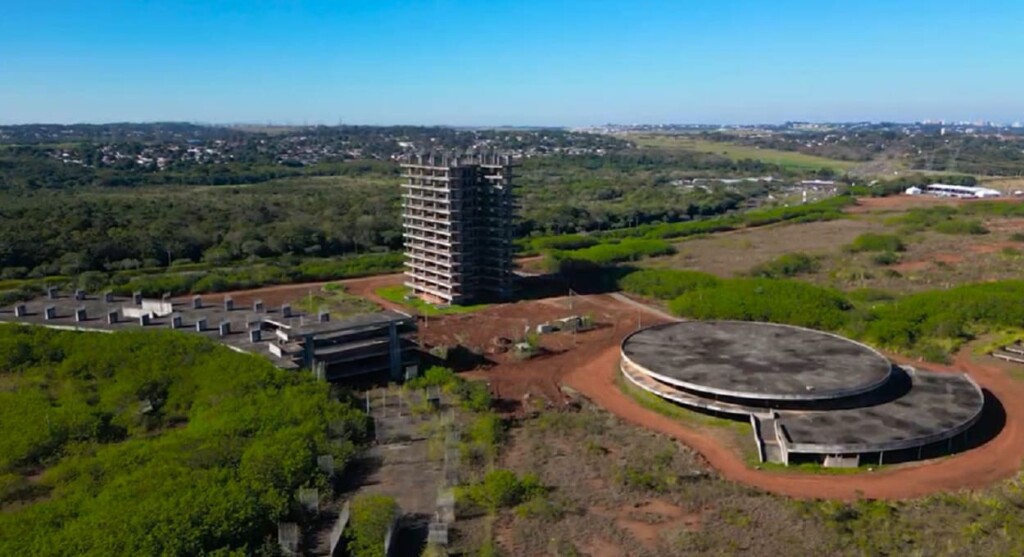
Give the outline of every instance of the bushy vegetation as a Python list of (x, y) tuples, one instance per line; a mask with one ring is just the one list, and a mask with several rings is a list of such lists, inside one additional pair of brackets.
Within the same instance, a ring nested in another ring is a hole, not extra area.
[[(293, 515), (296, 489), (305, 486), (329, 487), (315, 465), (319, 454), (332, 454), (340, 467), (350, 460), (366, 427), (364, 416), (348, 404), (333, 400), (327, 388), (310, 377), (282, 371), (263, 359), (236, 353), (202, 338), (168, 331), (132, 331), (107, 335), (51, 331), (47, 328), (0, 326), (0, 484), (4, 498), (0, 500), (0, 554), (26, 556), (65, 555), (146, 555), (253, 554), (270, 544), (276, 521)], [(329, 424), (341, 424), (350, 437), (330, 439)]]
[(452, 369), (440, 366), (431, 366), (422, 375), (407, 382), (406, 387), (413, 389), (421, 389), (429, 387), (439, 387), (455, 395), (465, 409), (475, 412), (484, 412), (490, 409), (492, 401), (489, 389), (485, 383), (478, 381), (468, 381), (459, 376)]
[(788, 253), (779, 256), (765, 263), (756, 266), (750, 270), (749, 274), (756, 277), (771, 278), (786, 278), (804, 274), (813, 273), (820, 269), (820, 258), (803, 253)]
[(847, 251), (856, 253), (861, 252), (900, 252), (905, 251), (906, 245), (901, 237), (893, 234), (886, 234), (866, 233), (858, 236), (850, 245), (846, 247)]
[(695, 289), (717, 286), (720, 282), (719, 278), (707, 273), (696, 271), (664, 269), (646, 269), (633, 272), (619, 280), (618, 285), (624, 291), (646, 297), (661, 299), (665, 300), (674, 298)]
[[(954, 207), (941, 206), (937, 207), (913, 209), (904, 216), (893, 219), (894, 223), (903, 225), (904, 229), (909, 231), (930, 230), (946, 234), (967, 235), (981, 235), (989, 232), (979, 220), (960, 217), (960, 210)], [(965, 214), (987, 214), (1005, 216), (1012, 215), (1012, 211), (1000, 211), (994, 208), (994, 204), (989, 203), (980, 208), (972, 209), (965, 209)]]
[(524, 239), (521, 243), (522, 251), (534, 253), (551, 250), (575, 250), (597, 245), (601, 241), (596, 237), (591, 235), (573, 234), (565, 234), (567, 235), (546, 236), (542, 236)]
[(392, 272), (401, 269), (403, 259), (401, 252), (388, 252), (329, 259), (311, 259), (298, 261), (295, 265), (288, 261), (253, 264), (233, 268), (229, 267), (210, 271), (178, 272), (139, 275), (120, 283), (121, 274), (113, 276), (111, 290), (119, 294), (127, 295), (140, 290), (144, 296), (158, 296), (168, 292), (173, 295), (211, 293), (273, 285), (350, 278)]
[(399, 510), (397, 503), (392, 497), (381, 495), (361, 494), (354, 497), (350, 504), (350, 521), (345, 532), (345, 543), (348, 554), (352, 557), (386, 557), (384, 550), (385, 537)]
[(526, 474), (519, 478), (514, 472), (503, 469), (498, 469), (486, 473), (481, 481), (457, 488), (456, 493), (456, 499), (462, 504), (467, 504), (477, 506), (492, 514), (503, 508), (508, 508), (516, 506), (538, 496), (543, 496), (546, 491), (535, 474)]
[(867, 337), (883, 345), (901, 349), (912, 349), (937, 343), (944, 348), (952, 348), (984, 331), (999, 327), (1019, 327), (1024, 321), (1024, 281), (1004, 281), (998, 282), (966, 285), (946, 290), (929, 291), (906, 296), (877, 309), (867, 327)]
[(718, 286), (690, 291), (672, 300), (668, 305), (674, 313), (699, 319), (726, 319), (777, 322), (829, 330), (841, 329), (847, 322), (850, 304), (839, 292), (801, 282), (756, 278), (722, 280)]
[(694, 283), (693, 271), (658, 270), (634, 272), (621, 279), (619, 284), (627, 291), (666, 300), (672, 312), (681, 316), (702, 319), (728, 319), (775, 322), (840, 332), (884, 347), (918, 354), (933, 360), (942, 360), (955, 348), (989, 330), (1019, 327), (1024, 321), (1024, 281), (1007, 281), (966, 285), (946, 290), (929, 291), (900, 297), (878, 290), (861, 290), (845, 295), (837, 291), (797, 281), (761, 278), (718, 279), (701, 284)]
[(943, 234), (960, 235), (979, 235), (988, 234), (989, 231), (980, 221), (972, 219), (954, 219), (938, 223), (934, 226), (934, 230)]
[(882, 266), (892, 265), (900, 261), (900, 255), (892, 251), (883, 251), (872, 256), (871, 260), (874, 264)]
[(410, 290), (404, 286), (381, 287), (374, 292), (384, 299), (407, 307), (425, 316), (434, 316), (467, 313), (485, 309), (490, 304), (474, 304), (462, 305), (458, 304), (442, 305), (431, 304), (415, 296), (411, 296)]
[(606, 265), (622, 262), (635, 261), (643, 258), (674, 253), (674, 248), (666, 241), (657, 239), (625, 238), (620, 241), (609, 243), (605, 243), (575, 250), (559, 251), (550, 252), (549, 256), (562, 267), (575, 264)]

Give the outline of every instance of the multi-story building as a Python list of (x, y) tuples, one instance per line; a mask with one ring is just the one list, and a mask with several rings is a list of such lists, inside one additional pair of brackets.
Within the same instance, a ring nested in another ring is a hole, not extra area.
[(515, 203), (512, 193), (513, 166), (510, 157), (496, 155), (460, 156), (431, 154), (417, 156), (402, 166), (405, 171), (403, 202), (403, 221), (406, 275), (406, 285), (417, 296), (431, 302), (449, 304), (484, 299), (507, 298), (512, 290), (512, 234)]

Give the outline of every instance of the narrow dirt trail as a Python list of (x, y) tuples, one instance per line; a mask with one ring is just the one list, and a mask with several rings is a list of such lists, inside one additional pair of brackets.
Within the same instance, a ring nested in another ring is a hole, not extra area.
[(968, 488), (980, 488), (1011, 477), (1019, 472), (1024, 453), (1024, 408), (1016, 402), (1024, 400), (1024, 384), (1008, 377), (998, 368), (972, 363), (963, 352), (956, 357), (956, 368), (967, 371), (982, 387), (991, 391), (1005, 406), (1007, 423), (997, 436), (981, 447), (946, 458), (872, 472), (850, 475), (822, 475), (760, 471), (748, 468), (740, 456), (725, 447), (713, 437), (641, 406), (616, 386), (618, 347), (608, 347), (589, 362), (566, 375), (562, 382), (626, 421), (673, 437), (698, 451), (724, 478), (777, 494), (806, 499), (819, 498), (850, 500), (861, 498), (904, 499), (923, 496), (937, 492)]

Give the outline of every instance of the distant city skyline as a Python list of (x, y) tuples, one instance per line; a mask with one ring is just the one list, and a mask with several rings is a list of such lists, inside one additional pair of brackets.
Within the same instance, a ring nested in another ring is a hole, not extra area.
[(1024, 3), (999, 0), (980, 3), (866, 0), (860, 3), (738, 0), (715, 3), (652, 1), (431, 1), (182, 2), (59, 1), (11, 4), (0, 20), (0, 124), (182, 121), (218, 124), (322, 124), (494, 126), (590, 126), (608, 123), (776, 124), (791, 121), (826, 122), (876, 121), (915, 122), (926, 120), (1016, 122), (1024, 120), (1024, 77), (1019, 60), (1024, 44), (1018, 25), (1024, 18)]

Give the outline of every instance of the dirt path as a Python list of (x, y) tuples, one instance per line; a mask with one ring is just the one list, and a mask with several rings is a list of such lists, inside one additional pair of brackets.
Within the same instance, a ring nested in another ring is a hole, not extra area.
[(821, 475), (769, 472), (750, 469), (737, 454), (723, 446), (710, 435), (688, 428), (681, 423), (642, 407), (621, 391), (616, 384), (618, 349), (610, 346), (589, 363), (566, 375), (563, 381), (609, 411), (628, 421), (673, 437), (697, 450), (724, 478), (775, 493), (798, 498), (823, 498), (849, 500), (860, 498), (895, 499), (913, 498), (937, 492), (966, 488), (980, 488), (1015, 475), (1024, 456), (1024, 408), (1014, 403), (1024, 399), (1024, 385), (1008, 377), (999, 369), (970, 362), (965, 354), (957, 355), (955, 367), (968, 371), (973, 378), (1003, 402), (1006, 412), (1006, 424), (998, 436), (979, 448), (943, 459), (871, 473), (852, 475)]

